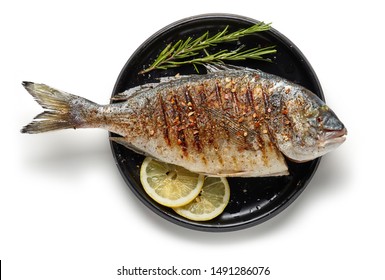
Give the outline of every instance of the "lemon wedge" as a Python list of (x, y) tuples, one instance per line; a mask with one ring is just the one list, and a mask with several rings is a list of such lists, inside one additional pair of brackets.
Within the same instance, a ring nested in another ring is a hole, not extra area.
[(210, 220), (216, 217), (221, 214), (227, 205), (229, 201), (230, 194), (230, 190), (228, 182), (226, 178), (220, 177), (206, 177), (202, 188), (199, 195), (191, 202), (186, 205), (179, 207), (173, 207), (174, 211), (180, 215), (188, 219), (196, 221), (205, 221)]
[(154, 200), (160, 204), (170, 207), (179, 207), (187, 204), (196, 198), (199, 194), (202, 188), (204, 181), (204, 176), (202, 175), (191, 172), (181, 167), (174, 165), (158, 161), (150, 157), (146, 157), (141, 167), (140, 174), (140, 179), (146, 193)]

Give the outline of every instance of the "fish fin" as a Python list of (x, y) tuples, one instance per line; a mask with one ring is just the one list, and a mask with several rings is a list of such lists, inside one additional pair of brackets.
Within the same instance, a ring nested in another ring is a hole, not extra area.
[(192, 76), (186, 75), (182, 75), (178, 74), (174, 76), (172, 76), (160, 77), (159, 80), (159, 84), (161, 84), (168, 83), (173, 81), (177, 81), (184, 78), (188, 78)]
[(227, 64), (221, 63), (214, 63), (210, 64), (204, 64), (204, 68), (205, 67), (208, 74), (211, 73), (223, 72), (228, 71), (233, 71), (248, 70), (252, 70), (249, 68), (245, 68), (245, 67)]
[(144, 155), (146, 156), (147, 154), (143, 151), (140, 150), (134, 146), (123, 137), (109, 137), (109, 140), (121, 145), (139, 154)]
[(160, 86), (169, 83), (173, 81), (176, 81), (182, 78), (189, 77), (185, 75), (175, 75), (177, 76), (172, 76), (160, 77), (158, 83), (150, 83), (134, 87), (127, 90), (123, 92), (117, 94), (111, 98), (111, 100), (116, 101), (124, 101), (134, 97), (142, 93), (152, 89), (158, 86)]
[(113, 101), (125, 101), (151, 89), (158, 85), (158, 83), (148, 83), (150, 84), (146, 84), (134, 87), (117, 94), (110, 99)]
[[(45, 132), (55, 130), (70, 128), (78, 128), (83, 121), (84, 121), (82, 113), (84, 113), (81, 109), (81, 103), (87, 102), (90, 104), (95, 104), (85, 99), (53, 88), (52, 88), (44, 84), (40, 84), (29, 82), (23, 82), (22, 84), (29, 93), (33, 96), (37, 103), (47, 110), (37, 115), (32, 122), (25, 126), (21, 130), (22, 133), (28, 133), (32, 134)], [(75, 114), (71, 102), (75, 100), (83, 102), (78, 102)]]
[(274, 173), (270, 173), (266, 175), (261, 175), (259, 171), (224, 171), (220, 173), (215, 174), (203, 173), (203, 175), (214, 177), (269, 177), (284, 176), (289, 175), (289, 172), (286, 163), (283, 164), (281, 170)]

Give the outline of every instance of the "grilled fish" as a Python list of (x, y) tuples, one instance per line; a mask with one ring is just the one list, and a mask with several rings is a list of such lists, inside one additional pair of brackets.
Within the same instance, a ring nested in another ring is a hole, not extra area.
[(52, 88), (46, 85), (29, 82), (22, 82), (25, 88), (46, 111), (36, 116), (34, 120), (22, 129), (21, 133), (36, 133), (69, 128), (103, 128), (120, 136), (110, 139), (137, 152), (151, 156), (165, 162), (175, 164), (195, 172), (213, 176), (253, 177), (262, 176), (275, 176), (288, 174), (287, 159), (297, 162), (303, 162), (317, 158), (334, 149), (344, 142), (347, 131), (345, 127), (329, 107), (312, 92), (301, 86), (277, 76), (252, 69), (238, 67), (234, 68), (207, 66), (208, 74), (164, 78), (158, 83), (145, 85), (128, 90), (116, 96), (111, 104), (99, 105), (81, 97)]

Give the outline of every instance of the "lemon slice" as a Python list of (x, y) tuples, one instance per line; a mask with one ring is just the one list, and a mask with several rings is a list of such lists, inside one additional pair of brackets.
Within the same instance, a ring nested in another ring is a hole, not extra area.
[(174, 165), (158, 161), (150, 157), (146, 157), (141, 167), (140, 174), (140, 179), (144, 189), (150, 197), (160, 204), (170, 207), (177, 207), (185, 205), (192, 201), (196, 197), (199, 195), (204, 181), (204, 176), (189, 171), (181, 167)]
[(210, 220), (216, 217), (221, 214), (227, 205), (229, 200), (230, 194), (230, 190), (229, 185), (226, 178), (216, 177), (206, 177), (202, 189), (200, 193), (193, 201), (186, 205), (179, 207), (173, 207), (174, 211), (180, 215), (188, 219), (196, 221), (205, 221)]

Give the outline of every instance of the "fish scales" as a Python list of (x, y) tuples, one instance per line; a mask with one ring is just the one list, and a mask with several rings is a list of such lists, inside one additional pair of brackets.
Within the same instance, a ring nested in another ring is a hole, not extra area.
[(310, 160), (323, 154), (343, 142), (347, 130), (330, 109), (316, 96), (306, 89), (282, 78), (253, 69), (234, 69), (216, 70), (204, 75), (183, 76), (179, 78), (168, 78), (157, 84), (151, 84), (129, 90), (117, 96), (118, 102), (106, 105), (99, 105), (77, 96), (58, 91), (41, 84), (25, 83), (24, 86), (47, 111), (37, 116), (35, 121), (23, 128), (22, 132), (34, 133), (63, 128), (100, 127), (120, 135), (110, 139), (131, 149), (169, 163), (177, 164), (195, 172), (218, 176), (273, 176), (289, 174), (285, 157), (298, 161)]

